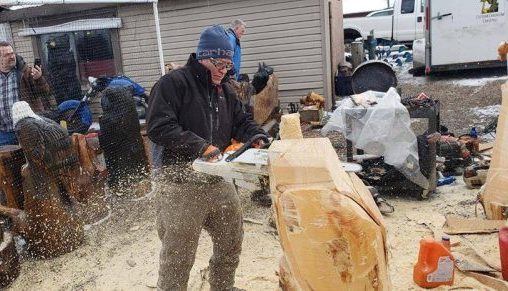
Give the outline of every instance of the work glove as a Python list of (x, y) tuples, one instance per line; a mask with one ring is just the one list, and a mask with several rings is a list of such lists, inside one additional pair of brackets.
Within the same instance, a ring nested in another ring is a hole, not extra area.
[(231, 143), (230, 144), (224, 151), (224, 153), (228, 153), (237, 151), (239, 149), (243, 146), (243, 143), (241, 143), (235, 139), (231, 139)]
[(201, 159), (208, 162), (216, 162), (222, 159), (222, 155), (219, 149), (211, 144), (207, 146), (201, 156)]
[(253, 148), (259, 149), (263, 148), (263, 147), (265, 144), (264, 140), (260, 139), (256, 140), (252, 145)]
[(266, 148), (265, 147), (266, 143), (268, 139), (268, 137), (264, 136), (261, 138), (259, 138), (252, 143), (252, 147), (258, 149)]

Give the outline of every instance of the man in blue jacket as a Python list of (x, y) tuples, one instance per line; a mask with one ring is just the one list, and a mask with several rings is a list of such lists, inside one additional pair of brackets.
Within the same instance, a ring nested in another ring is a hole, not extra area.
[(238, 19), (231, 22), (231, 27), (228, 31), (228, 35), (231, 45), (233, 49), (233, 57), (232, 61), (234, 66), (232, 72), (231, 70), (231, 75), (234, 75), (234, 80), (238, 80), (240, 74), (241, 60), (241, 48), (240, 41), (241, 37), (245, 34), (246, 30), (246, 25), (244, 21)]

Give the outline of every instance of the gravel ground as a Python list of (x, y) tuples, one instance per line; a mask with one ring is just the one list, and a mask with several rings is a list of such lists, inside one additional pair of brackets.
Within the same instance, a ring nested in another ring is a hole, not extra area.
[(399, 85), (403, 95), (416, 95), (422, 92), (440, 101), (441, 105), (441, 124), (447, 126), (449, 130), (457, 135), (469, 132), (471, 127), (476, 127), (482, 129), (489, 121), (493, 114), (489, 116), (483, 115), (478, 116), (478, 110), (487, 107), (501, 104), (501, 90), (500, 86), (506, 79), (506, 69), (500, 69), (465, 72), (456, 72), (430, 77), (413, 77), (404, 69), (399, 72)]

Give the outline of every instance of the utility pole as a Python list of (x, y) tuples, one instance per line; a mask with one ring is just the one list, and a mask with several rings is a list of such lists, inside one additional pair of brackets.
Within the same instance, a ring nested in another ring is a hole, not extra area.
[(387, 8), (391, 7), (390, 6), (390, 0), (387, 0)]

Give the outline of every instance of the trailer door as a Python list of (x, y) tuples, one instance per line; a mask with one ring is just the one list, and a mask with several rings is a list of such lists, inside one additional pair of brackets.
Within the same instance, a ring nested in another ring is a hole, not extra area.
[(497, 47), (500, 42), (506, 39), (508, 30), (506, 10), (508, 0), (428, 0), (430, 5), (430, 37), (431, 53), (430, 58), (432, 66), (469, 63), (488, 61), (492, 61), (497, 59)]

